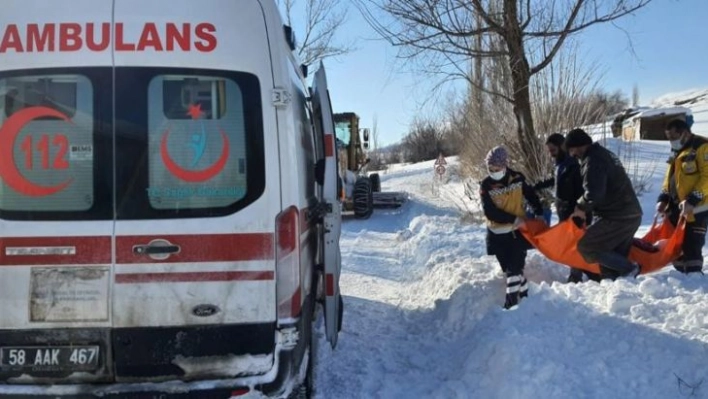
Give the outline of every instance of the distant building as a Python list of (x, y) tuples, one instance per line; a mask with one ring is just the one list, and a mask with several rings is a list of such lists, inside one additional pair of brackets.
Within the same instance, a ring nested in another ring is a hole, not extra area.
[(666, 140), (665, 133), (665, 126), (670, 120), (677, 119), (681, 119), (685, 121), (692, 120), (692, 112), (689, 108), (678, 106), (679, 107), (645, 109), (626, 117), (622, 122), (621, 135), (624, 141), (643, 140)]

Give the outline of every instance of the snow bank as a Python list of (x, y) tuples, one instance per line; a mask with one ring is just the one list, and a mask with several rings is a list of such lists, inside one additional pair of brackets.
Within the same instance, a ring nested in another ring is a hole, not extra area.
[[(530, 281), (530, 295), (516, 311), (503, 311), (504, 288), (500, 269), (495, 259), (485, 255), (485, 226), (461, 223), (459, 212), (464, 201), (462, 184), (455, 174), (436, 192), (432, 186), (432, 162), (393, 168), (382, 174), (382, 190), (411, 192), (411, 200), (399, 210), (377, 210), (369, 221), (346, 221), (342, 238), (343, 272), (341, 284), (345, 302), (343, 330), (335, 352), (323, 344), (318, 357), (318, 398), (615, 398), (644, 397), (661, 398), (708, 397), (706, 352), (708, 348), (708, 297), (703, 276), (682, 276), (669, 267), (649, 276), (598, 283), (565, 284), (568, 268), (550, 261), (532, 250), (527, 259), (526, 274)], [(647, 171), (647, 192), (640, 197), (646, 215), (639, 235), (649, 227), (668, 149), (667, 143), (638, 142), (631, 145), (615, 139), (606, 139), (606, 146), (636, 161), (629, 167)], [(447, 158), (454, 172), (456, 159)]]

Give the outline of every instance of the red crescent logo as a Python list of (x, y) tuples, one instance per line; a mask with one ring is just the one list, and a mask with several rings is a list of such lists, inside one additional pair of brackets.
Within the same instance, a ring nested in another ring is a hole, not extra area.
[(224, 131), (220, 129), (222, 140), (222, 152), (219, 158), (215, 163), (204, 169), (200, 170), (188, 170), (181, 167), (170, 157), (167, 146), (167, 142), (170, 131), (166, 130), (161, 140), (160, 154), (164, 164), (170, 173), (182, 180), (193, 183), (206, 181), (212, 178), (218, 174), (224, 169), (229, 157), (229, 143), (228, 138)]
[(39, 197), (52, 195), (63, 190), (71, 183), (73, 179), (69, 179), (64, 182), (54, 186), (44, 186), (33, 183), (26, 179), (17, 168), (14, 157), (15, 142), (19, 134), (23, 127), (33, 120), (45, 116), (58, 118), (67, 122), (70, 122), (69, 118), (60, 112), (47, 107), (37, 106), (23, 109), (15, 113), (5, 121), (5, 122), (0, 128), (0, 175), (7, 185), (15, 191), (26, 196)]

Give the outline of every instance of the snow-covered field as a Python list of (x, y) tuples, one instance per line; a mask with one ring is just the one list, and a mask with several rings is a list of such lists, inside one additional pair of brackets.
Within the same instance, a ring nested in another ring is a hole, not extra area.
[[(342, 248), (344, 269), (341, 281), (345, 304), (343, 329), (334, 352), (324, 343), (320, 349), (317, 368), (318, 398), (631, 398), (708, 398), (708, 297), (705, 276), (683, 276), (669, 267), (649, 276), (598, 283), (566, 284), (568, 269), (544, 258), (536, 251), (529, 251), (525, 273), (530, 280), (530, 296), (514, 311), (503, 311), (504, 289), (500, 267), (494, 258), (485, 255), (485, 228), (483, 224), (461, 221), (460, 210), (475, 206), (465, 198), (454, 158), (448, 158), (449, 181), (436, 192), (433, 188), (433, 162), (394, 167), (381, 176), (383, 191), (408, 191), (411, 197), (408, 203), (396, 211), (379, 210), (367, 221), (349, 220), (343, 224)], [(668, 143), (654, 142), (622, 143), (610, 138), (604, 144), (620, 153), (631, 173), (642, 178), (648, 191), (640, 197), (646, 214), (638, 236), (649, 228), (668, 153)]]

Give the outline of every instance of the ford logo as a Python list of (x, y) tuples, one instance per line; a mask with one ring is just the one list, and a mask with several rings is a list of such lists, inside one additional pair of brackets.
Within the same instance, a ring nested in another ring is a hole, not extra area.
[(193, 315), (200, 317), (208, 317), (216, 314), (221, 310), (217, 306), (209, 304), (202, 304), (194, 307), (192, 310)]

